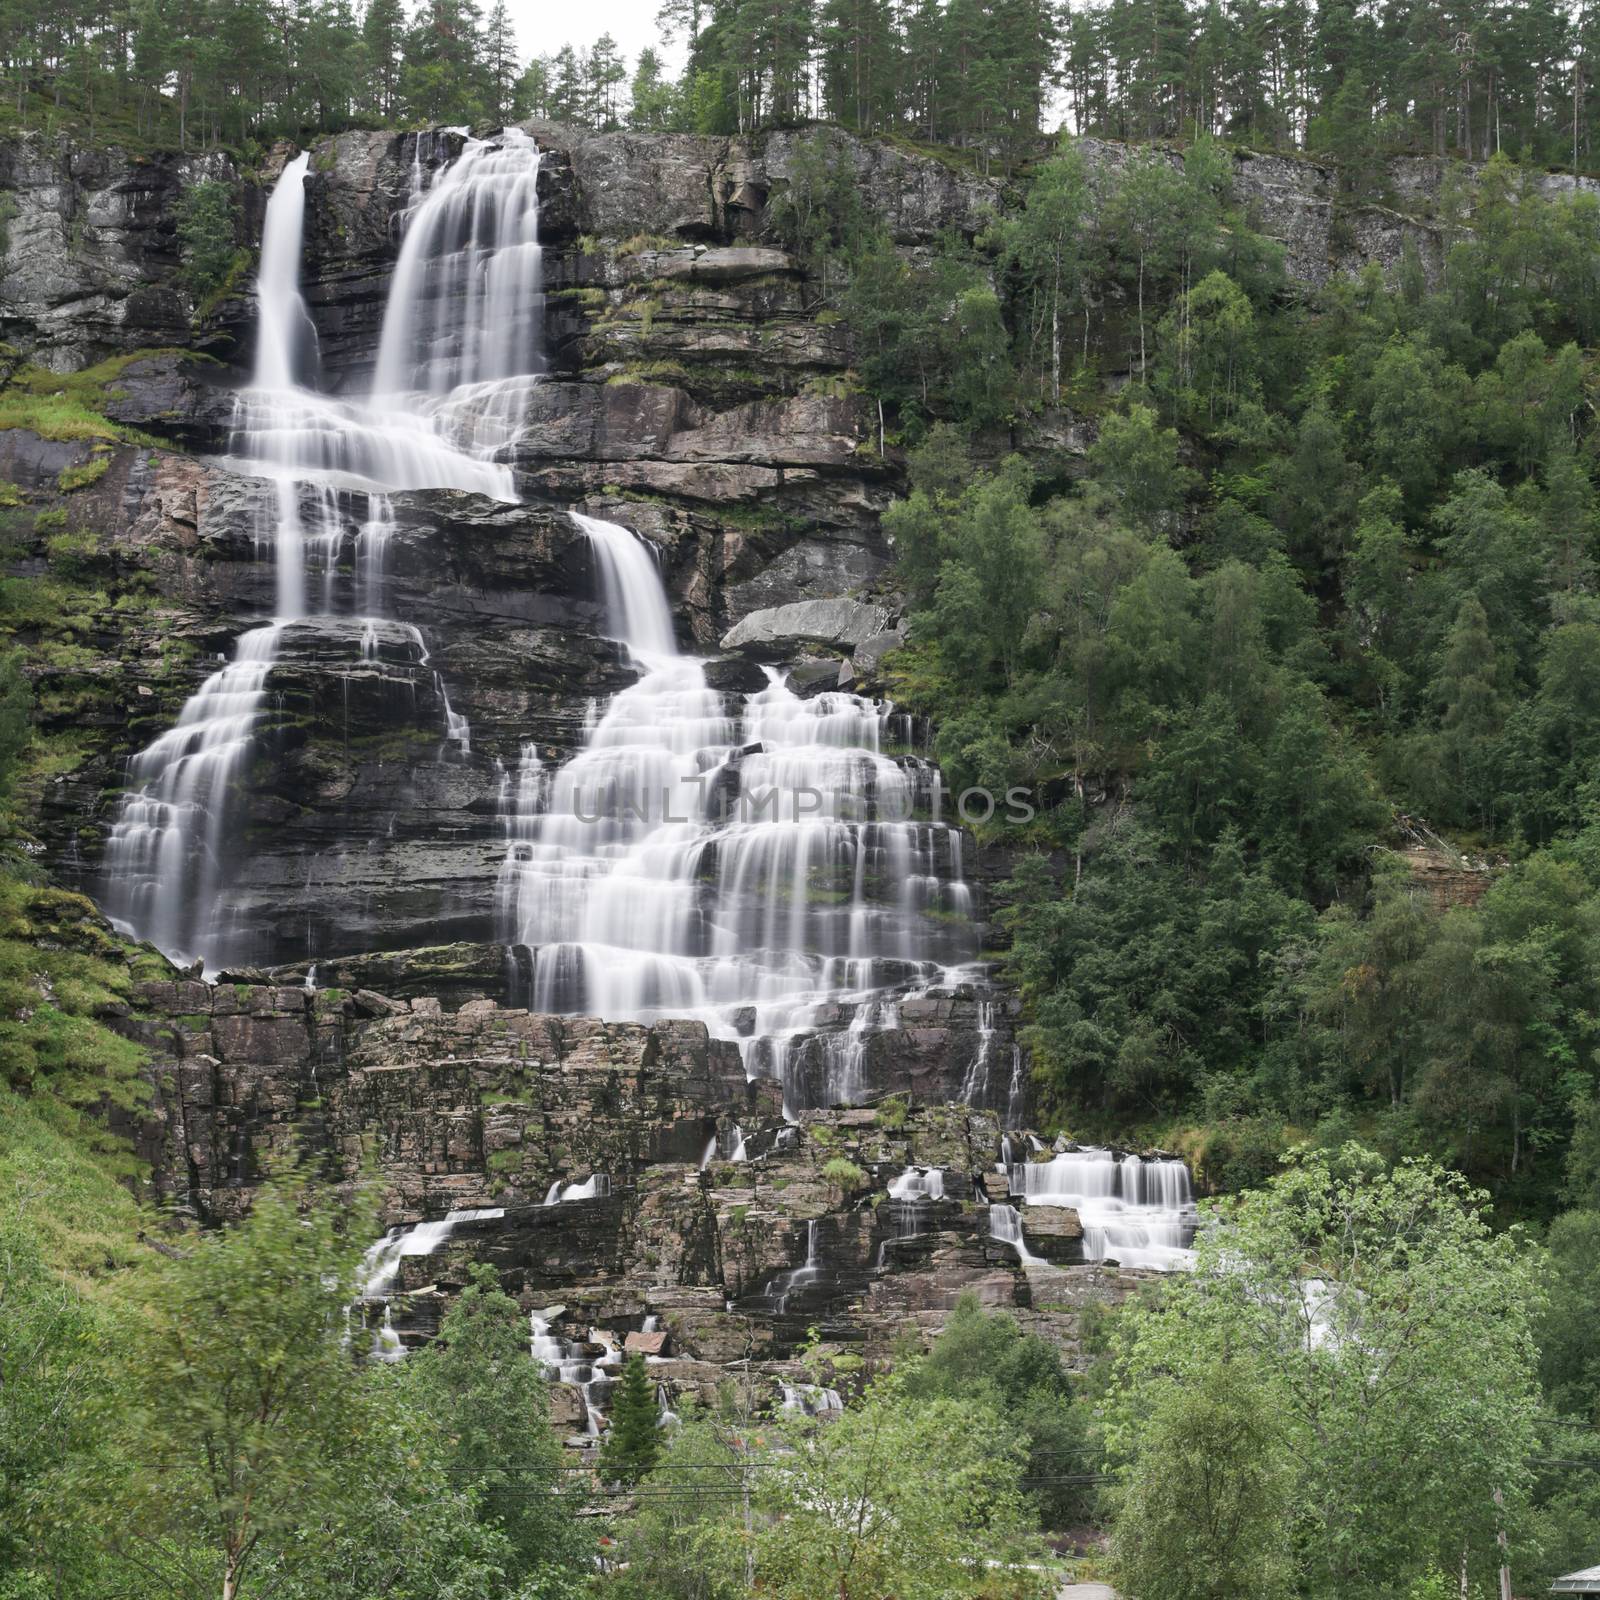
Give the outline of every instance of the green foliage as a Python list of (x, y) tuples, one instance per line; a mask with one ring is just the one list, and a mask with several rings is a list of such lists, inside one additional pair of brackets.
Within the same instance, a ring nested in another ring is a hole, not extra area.
[(635, 1484), (653, 1468), (662, 1447), (657, 1399), (644, 1357), (636, 1352), (625, 1360), (621, 1377), (612, 1394), (609, 1424), (601, 1450), (597, 1469), (604, 1481)]
[(1189, 474), (1178, 462), (1178, 436), (1174, 430), (1160, 428), (1154, 410), (1135, 403), (1126, 414), (1112, 414), (1105, 419), (1089, 456), (1097, 479), (1119, 511), (1134, 528), (1163, 532), (1170, 528), (1190, 484)]
[[(352, 1359), (348, 1309), (371, 1214), (291, 1182), (259, 1190), (249, 1216), (225, 1231), (191, 1236), (147, 1276), (141, 1311), (117, 1357), (119, 1404), (99, 1414), (99, 1449), (78, 1452), (49, 1489), (71, 1505), (117, 1571), (140, 1573), (140, 1595), (255, 1597), (287, 1592), (314, 1600), (365, 1592), (405, 1597), (533, 1595), (565, 1600), (577, 1593), (575, 1536), (564, 1526), (566, 1497), (540, 1489), (521, 1505), (509, 1485), (553, 1465), (558, 1451), (542, 1429), (541, 1380), (526, 1358), (525, 1333), (514, 1362), (509, 1338), (516, 1309), (487, 1281), (446, 1320), (453, 1341), (426, 1358), (418, 1374)], [(505, 1413), (479, 1414), (475, 1401), (506, 1406)], [(85, 1586), (86, 1594), (127, 1591)]]
[(367, 1467), (366, 1450), (378, 1425), (373, 1399), (342, 1346), (343, 1307), (353, 1298), (359, 1244), (341, 1230), (335, 1209), (294, 1191), (271, 1189), (258, 1196), (249, 1218), (228, 1232), (202, 1236), (158, 1274), (130, 1366), (138, 1381), (118, 1421), (144, 1469), (118, 1487), (103, 1514), (111, 1546), (137, 1563), (164, 1567), (174, 1551), (188, 1552), (224, 1594), (246, 1593), (258, 1569), (282, 1560), (314, 1560), (327, 1547), (344, 1481)]
[(116, 380), (131, 362), (155, 356), (181, 354), (187, 359), (203, 362), (209, 358), (165, 347), (156, 347), (112, 357), (73, 373), (62, 374), (29, 365), (16, 372), (8, 383), (0, 384), (0, 429), (27, 428), (52, 441), (71, 441), (155, 443), (137, 431), (111, 421), (102, 413), (116, 391)]
[(552, 1595), (580, 1569), (586, 1557), (562, 1480), (563, 1454), (550, 1424), (545, 1380), (528, 1353), (527, 1319), (516, 1302), (501, 1289), (494, 1268), (478, 1264), (471, 1269), (471, 1280), (443, 1317), (436, 1340), (402, 1365), (396, 1375), (404, 1411), (431, 1419), (443, 1442), (443, 1466), (459, 1492), (473, 1495), (476, 1517), (498, 1530), (510, 1549), (505, 1578), (511, 1585), (533, 1584), (540, 1596)]
[[(36, 1211), (78, 1196), (70, 1182), (46, 1199), (33, 1175), (23, 1190), (6, 1192), (0, 1206), (0, 1366), (7, 1377), (0, 1394), (0, 1593), (22, 1596), (47, 1593), (49, 1577), (88, 1593), (100, 1566), (86, 1529), (76, 1525), (59, 1498), (59, 1487), (73, 1462), (97, 1452), (98, 1413), (116, 1402), (112, 1363), (120, 1317), (56, 1275), (42, 1250)], [(6, 1106), (8, 1131), (0, 1137), (0, 1172), (12, 1180), (10, 1116), (29, 1117), (30, 1109), (20, 1104)]]
[[(1495, 1235), (1481, 1216), (1484, 1197), (1433, 1164), (1407, 1161), (1387, 1172), (1374, 1154), (1351, 1144), (1334, 1156), (1306, 1152), (1267, 1187), (1224, 1206), (1218, 1224), (1200, 1234), (1198, 1269), (1126, 1316), (1107, 1436), (1123, 1482), (1115, 1527), (1119, 1557), (1144, 1594), (1281, 1592), (1285, 1570), (1298, 1593), (1352, 1597), (1401, 1593), (1433, 1565), (1456, 1571), (1465, 1551), (1470, 1570), (1486, 1581), (1498, 1562), (1496, 1488), (1513, 1527), (1527, 1514), (1539, 1411), (1533, 1331), (1543, 1305), (1536, 1252), (1515, 1231)], [(1174, 1494), (1189, 1491), (1188, 1534)], [(1170, 1580), (1152, 1582), (1158, 1565), (1176, 1564)], [(1240, 1587), (1214, 1586), (1228, 1572)]]
[(65, 468), (58, 474), (58, 487), (64, 494), (91, 486), (104, 476), (110, 465), (109, 458), (101, 456), (78, 465)]
[(1040, 1577), (1002, 1565), (1030, 1554), (1021, 1442), (996, 1413), (978, 1400), (940, 1397), (911, 1401), (893, 1377), (873, 1383), (860, 1403), (812, 1433), (805, 1447), (777, 1458), (761, 1477), (758, 1504), (769, 1519), (757, 1537), (755, 1567), (759, 1591), (786, 1600), (810, 1600), (819, 1594), (857, 1600), (890, 1593), (905, 1600), (945, 1600), (960, 1596), (1038, 1593)]
[[(602, 1581), (597, 1591), (613, 1600), (744, 1600), (750, 1592), (746, 1582), (746, 1563), (754, 1551), (745, 1547), (733, 1522), (733, 1501), (728, 1490), (743, 1486), (753, 1498), (757, 1452), (765, 1442), (720, 1421), (689, 1418), (670, 1436), (651, 1475), (644, 1480), (645, 1493), (637, 1509), (618, 1526), (615, 1570)], [(649, 1494), (657, 1485), (664, 1492)]]
[(844, 1193), (848, 1193), (862, 1186), (867, 1180), (867, 1175), (861, 1167), (843, 1156), (832, 1156), (822, 1166), (820, 1176), (832, 1187)]
[(127, 1109), (138, 1105), (144, 1092), (136, 1074), (146, 1055), (140, 1046), (113, 1031), (100, 1019), (122, 1006), (132, 987), (132, 976), (118, 943), (107, 933), (91, 903), (83, 897), (0, 877), (0, 1080), (17, 1090), (46, 1089), (61, 1104), (90, 1108), (106, 1101)]
[(232, 273), (237, 247), (237, 230), (232, 187), (222, 180), (206, 179), (187, 187), (181, 196), (177, 209), (177, 229), (184, 281), (192, 297), (201, 302), (225, 285)]
[(1119, 1584), (1147, 1600), (1261, 1600), (1285, 1593), (1292, 1566), (1287, 1518), (1291, 1505), (1292, 1473), (1285, 1432), (1279, 1425), (1266, 1384), (1254, 1378), (1247, 1362), (1223, 1357), (1203, 1369), (1192, 1384), (1162, 1386), (1139, 1420), (1137, 1454), (1114, 1500), (1115, 1528), (1114, 1564)]
[(1550, 1262), (1549, 1299), (1540, 1328), (1541, 1378), (1552, 1407), (1559, 1413), (1592, 1425), (1600, 1425), (1600, 1282), (1595, 1271), (1600, 1249), (1600, 1211), (1585, 1210), (1567, 1212), (1554, 1220), (1546, 1240)]
[(1021, 1329), (1008, 1314), (984, 1312), (973, 1294), (962, 1295), (927, 1356), (903, 1367), (904, 1392), (911, 1402), (940, 1398), (978, 1402), (994, 1413), (1022, 1442), (1026, 1451), (1026, 1480), (1045, 1527), (1061, 1528), (1087, 1521), (1095, 1508), (1093, 1487), (1071, 1479), (1087, 1476), (1097, 1451), (1091, 1446), (1087, 1404), (1075, 1404), (1073, 1388), (1054, 1344)]

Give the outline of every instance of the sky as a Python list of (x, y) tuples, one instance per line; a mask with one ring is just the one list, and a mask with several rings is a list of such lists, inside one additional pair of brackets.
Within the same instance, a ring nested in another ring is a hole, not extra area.
[[(517, 29), (523, 61), (540, 54), (552, 53), (568, 42), (581, 50), (607, 31), (616, 40), (631, 70), (641, 49), (651, 46), (661, 49), (655, 19), (661, 0), (531, 0), (507, 0), (507, 7)], [(669, 67), (675, 72), (681, 64), (682, 49), (680, 40), (664, 56)]]

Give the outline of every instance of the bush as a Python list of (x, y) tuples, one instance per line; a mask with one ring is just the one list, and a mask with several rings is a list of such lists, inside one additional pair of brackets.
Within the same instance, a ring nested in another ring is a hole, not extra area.
[(863, 1169), (845, 1157), (833, 1156), (821, 1168), (821, 1175), (826, 1182), (843, 1192), (853, 1190), (866, 1182), (867, 1175)]

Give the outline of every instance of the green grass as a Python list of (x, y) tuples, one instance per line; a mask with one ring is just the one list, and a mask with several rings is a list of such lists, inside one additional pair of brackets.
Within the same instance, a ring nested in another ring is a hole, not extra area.
[(154, 445), (160, 442), (137, 430), (115, 422), (104, 415), (104, 406), (120, 396), (115, 383), (132, 362), (159, 356), (181, 356), (188, 360), (208, 359), (174, 347), (152, 347), (111, 357), (72, 374), (58, 374), (36, 366), (24, 367), (0, 393), (0, 429), (26, 428), (56, 442), (92, 441), (123, 442)]
[(104, 476), (110, 465), (108, 457), (100, 456), (79, 465), (64, 468), (58, 475), (58, 487), (65, 494), (91, 486)]
[(0, 1221), (19, 1221), (34, 1240), (45, 1264), (83, 1290), (102, 1284), (131, 1267), (148, 1264), (153, 1257), (137, 1237), (153, 1218), (124, 1183), (134, 1164), (132, 1153), (82, 1114), (47, 1095), (26, 1097), (0, 1085)]
[(23, 391), (10, 390), (0, 394), (0, 430), (28, 429), (49, 440), (60, 442), (91, 440), (119, 441), (123, 436), (122, 430), (108, 419), (68, 395), (37, 395)]
[(133, 973), (125, 947), (102, 926), (91, 902), (82, 896), (9, 879), (0, 880), (0, 1080), (17, 1090), (45, 1088), (67, 1105), (98, 1107), (105, 1101), (131, 1108), (143, 1099), (143, 1086), (137, 1076), (145, 1052), (98, 1020), (110, 1010), (125, 1003), (132, 990)]

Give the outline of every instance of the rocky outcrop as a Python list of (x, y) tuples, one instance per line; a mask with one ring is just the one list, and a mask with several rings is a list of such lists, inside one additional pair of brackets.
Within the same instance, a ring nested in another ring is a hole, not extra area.
[(193, 298), (182, 285), (176, 231), (178, 201), (186, 187), (209, 178), (231, 184), (239, 195), (241, 238), (259, 223), (259, 197), (228, 155), (218, 154), (133, 156), (114, 148), (83, 147), (42, 134), (24, 134), (0, 141), (0, 338), (16, 344), (54, 371), (71, 372), (109, 355), (145, 347), (192, 344)]
[(802, 644), (820, 644), (839, 649), (851, 649), (886, 632), (892, 614), (888, 607), (844, 599), (797, 602), (750, 612), (720, 640), (723, 650), (742, 650), (783, 658), (791, 657)]
[[(1034, 1252), (1062, 1265), (1021, 1270), (1011, 1247), (990, 1238), (989, 1201), (1008, 1198), (993, 1113), (892, 1097), (873, 1109), (807, 1112), (788, 1125), (775, 1083), (747, 1080), (737, 1050), (690, 1021), (637, 1025), (534, 1015), (480, 998), (445, 1011), (436, 999), (225, 978), (215, 986), (179, 978), (140, 984), (120, 1028), (151, 1051), (152, 1104), (129, 1128), (169, 1203), (208, 1222), (241, 1216), (274, 1163), (293, 1157), (320, 1167), (329, 1182), (377, 1186), (380, 1227), (400, 1228), (455, 1212), (472, 1212), (435, 1251), (399, 1258), (396, 1321), (408, 1338), (426, 1335), (473, 1260), (492, 1261), (510, 1291), (569, 1338), (623, 1340), (647, 1315), (658, 1317), (671, 1357), (655, 1374), (675, 1395), (712, 1397), (728, 1366), (754, 1357), (777, 1377), (814, 1326), (830, 1344), (886, 1357), (908, 1328), (936, 1329), (962, 1292), (1015, 1309), (1072, 1347), (1080, 1305), (1133, 1289), (1142, 1275), (1081, 1263), (1081, 1230), (1072, 1211), (1030, 1207), (1027, 1236)], [(467, 971), (478, 957), (459, 947), (393, 959), (395, 975)], [(897, 1202), (886, 1189), (910, 1165), (941, 1172), (943, 1198)], [(551, 1189), (600, 1175), (595, 1194), (548, 1203)]]
[[(864, 208), (906, 249), (929, 248), (944, 234), (977, 237), (1010, 201), (1000, 183), (906, 144), (859, 139), (839, 129), (779, 130), (748, 137), (590, 132), (563, 124), (525, 124), (551, 154), (542, 181), (545, 236), (556, 252), (552, 282), (558, 287), (615, 288), (624, 276), (703, 294), (705, 310), (737, 283), (775, 291), (795, 270), (774, 239), (769, 202), (790, 181), (800, 140), (820, 135), (850, 172)], [(223, 154), (133, 156), (112, 148), (86, 149), (36, 134), (0, 142), (0, 334), (56, 370), (71, 371), (104, 357), (159, 346), (199, 344), (247, 362), (250, 348), (249, 302), (231, 295), (194, 328), (195, 300), (182, 279), (176, 236), (177, 203), (185, 187), (208, 178), (233, 186), (241, 246), (258, 237), (264, 199), (258, 181), (275, 179), (286, 150), (275, 151), (257, 179)], [(416, 172), (447, 162), (460, 149), (460, 134), (437, 129), (420, 134), (354, 131), (321, 139), (314, 145), (311, 275), (306, 287), (328, 369), (350, 386), (369, 372), (393, 255), (394, 217), (406, 203)], [(1373, 263), (1391, 271), (1409, 243), (1430, 272), (1442, 262), (1443, 237), (1437, 219), (1446, 183), (1475, 175), (1476, 168), (1419, 157), (1394, 158), (1385, 171), (1383, 204), (1348, 204), (1334, 168), (1301, 155), (1232, 151), (1234, 189), (1266, 233), (1282, 242), (1290, 278), (1313, 286)], [(1116, 171), (1141, 149), (1088, 137), (1077, 142), (1093, 173)], [(1543, 194), (1596, 192), (1594, 179), (1542, 173), (1533, 179)], [(566, 351), (583, 330), (569, 303), (553, 317), (557, 346)], [(813, 332), (791, 359), (826, 358), (830, 341)], [(154, 415), (184, 411), (152, 395), (131, 404)]]
[[(1028, 1092), (1014, 1003), (980, 983), (896, 984), (892, 1020), (871, 1029), (846, 995), (764, 1061), (686, 1021), (637, 1026), (527, 1012), (526, 955), (502, 946), (497, 904), (519, 764), (555, 768), (579, 747), (593, 712), (636, 673), (604, 628), (594, 560), (572, 510), (632, 527), (656, 552), (683, 645), (707, 657), (706, 682), (731, 697), (763, 688), (766, 664), (789, 664), (803, 693), (879, 685), (883, 658), (903, 640), (879, 516), (900, 485), (900, 465), (858, 390), (851, 337), (774, 233), (769, 202), (794, 169), (796, 133), (751, 140), (578, 132), (538, 126), (548, 370), (529, 392), (524, 426), (508, 454), (518, 501), (441, 491), (394, 494), (383, 536), (381, 608), (359, 589), (354, 549), (372, 506), (356, 484), (335, 493), (344, 534), (309, 562), (318, 616), (281, 626), (247, 789), (226, 836), (230, 915), (253, 932), (255, 969), (147, 984), (120, 1025), (151, 1052), (152, 1104), (132, 1132), (166, 1200), (208, 1223), (240, 1216), (273, 1163), (295, 1152), (338, 1184), (377, 1183), (385, 1228), (474, 1211), (435, 1252), (399, 1258), (396, 1312), (406, 1338), (423, 1336), (474, 1260), (491, 1260), (526, 1308), (591, 1355), (658, 1317), (664, 1344), (656, 1374), (674, 1395), (712, 1396), (734, 1362), (798, 1383), (791, 1356), (813, 1325), (831, 1343), (885, 1356), (908, 1329), (933, 1330), (963, 1291), (1014, 1309), (1072, 1348), (1079, 1305), (1138, 1281), (1082, 1262), (1081, 1228), (1070, 1211), (1029, 1217), (1030, 1268), (990, 1235), (989, 1202), (1006, 1200), (998, 1122), (1017, 1123)], [(17, 571), (50, 574), (80, 611), (33, 658), (44, 731), (71, 739), (38, 807), (41, 855), (60, 878), (94, 890), (130, 753), (150, 743), (247, 628), (273, 617), (278, 596), (259, 541), (275, 514), (273, 485), (194, 454), (0, 435), (0, 476), (23, 491)], [(104, 399), (113, 418), (188, 448), (221, 450), (233, 421), (231, 385), (251, 359), (248, 307), (235, 299), (205, 324), (215, 366), (149, 347), (195, 344), (173, 244), (176, 197), (201, 176), (236, 182), (241, 245), (256, 238), (260, 193), (225, 165), (160, 160), (138, 179), (40, 147), (0, 173), (43, 264), (0, 288), (5, 333), (68, 364), (128, 353)], [(418, 177), (458, 153), (460, 135), (351, 132), (312, 151), (304, 277), (328, 391), (367, 383), (395, 253), (396, 217)], [(996, 185), (912, 150), (828, 134), (903, 249), (983, 230), (1001, 198)], [(61, 268), (50, 208), (106, 218), (96, 243)], [(943, 1174), (940, 1200), (892, 1201), (887, 1185), (913, 1163)], [(1005, 866), (967, 840), (964, 867), (980, 920), (983, 885)], [(898, 719), (891, 758), (919, 770), (927, 731)], [(942, 962), (1003, 941), (982, 925)], [(904, 886), (874, 879), (862, 893), (874, 910)], [(834, 1098), (842, 1059), (868, 1088)]]

